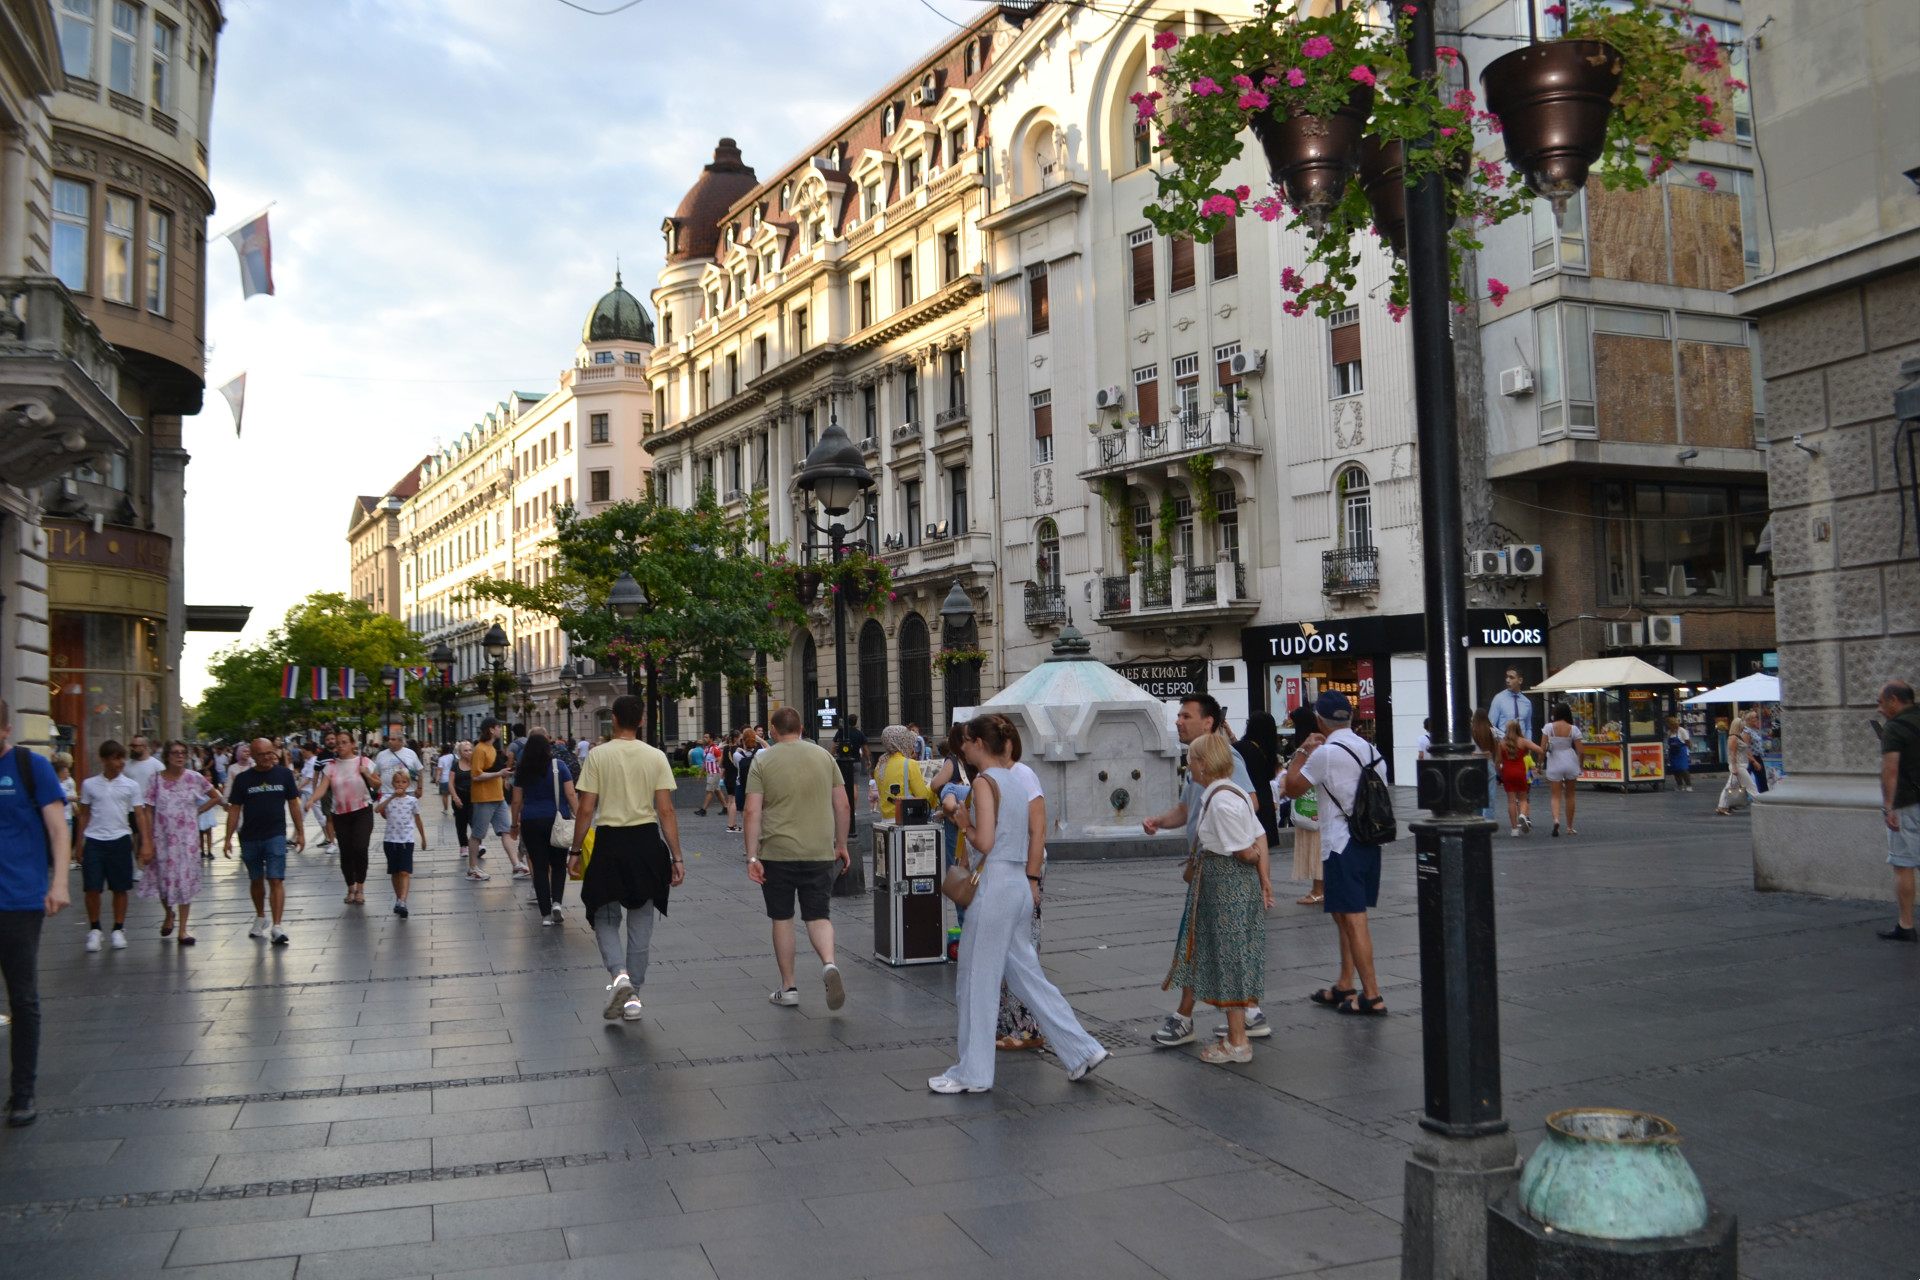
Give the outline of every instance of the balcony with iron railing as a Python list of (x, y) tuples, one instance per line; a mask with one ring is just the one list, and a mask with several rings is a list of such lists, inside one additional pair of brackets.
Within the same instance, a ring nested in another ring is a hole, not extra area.
[(1373, 593), (1379, 589), (1378, 549), (1373, 546), (1360, 546), (1323, 552), (1323, 594), (1330, 596)]
[(1247, 597), (1244, 566), (1230, 559), (1192, 566), (1177, 556), (1171, 566), (1139, 567), (1126, 576), (1103, 576), (1098, 622), (1113, 629), (1141, 629), (1173, 625), (1202, 626), (1244, 622), (1257, 613), (1260, 601)]
[(92, 459), (131, 452), (140, 432), (117, 403), (122, 356), (77, 307), (60, 281), (50, 276), (0, 277), (0, 393), (4, 393), (4, 412), (0, 412), (0, 476), (22, 488), (45, 483)]
[(959, 403), (939, 412), (935, 419), (935, 427), (936, 431), (952, 427), (964, 425), (969, 421), (969, 411), (966, 403)]
[(1066, 620), (1065, 588), (1058, 584), (1028, 583), (1025, 589), (1025, 618), (1028, 625), (1034, 627), (1057, 624)]
[(1165, 421), (1126, 424), (1117, 430), (1105, 430), (1096, 437), (1095, 465), (1078, 473), (1086, 479), (1119, 474), (1136, 469), (1145, 469), (1203, 452), (1222, 452), (1256, 456), (1264, 451), (1254, 442), (1251, 416), (1233, 400), (1210, 411), (1185, 412)]

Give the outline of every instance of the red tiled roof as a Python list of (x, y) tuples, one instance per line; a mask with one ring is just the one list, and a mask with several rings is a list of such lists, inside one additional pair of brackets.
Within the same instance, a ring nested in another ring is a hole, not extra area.
[(387, 496), (407, 498), (415, 495), (419, 491), (421, 472), (428, 459), (422, 458), (406, 475), (389, 489)]
[(754, 188), (757, 180), (753, 168), (743, 165), (741, 152), (734, 139), (722, 137), (715, 149), (714, 162), (704, 167), (702, 174), (685, 196), (673, 217), (680, 230), (676, 251), (669, 255), (669, 261), (683, 261), (714, 257), (720, 241), (719, 226), (735, 203)]

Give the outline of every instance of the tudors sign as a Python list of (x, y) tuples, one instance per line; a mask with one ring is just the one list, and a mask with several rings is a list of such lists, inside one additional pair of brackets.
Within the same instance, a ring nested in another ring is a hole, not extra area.
[(1111, 669), (1139, 686), (1156, 698), (1167, 699), (1180, 698), (1207, 692), (1207, 658), (1188, 658), (1110, 664)]
[[(1244, 659), (1250, 666), (1322, 657), (1350, 657), (1422, 652), (1426, 646), (1425, 615), (1416, 613), (1290, 623), (1244, 629), (1241, 633)], [(1543, 645), (1547, 627), (1546, 613), (1540, 610), (1469, 609), (1463, 639), (1473, 647), (1535, 647)]]

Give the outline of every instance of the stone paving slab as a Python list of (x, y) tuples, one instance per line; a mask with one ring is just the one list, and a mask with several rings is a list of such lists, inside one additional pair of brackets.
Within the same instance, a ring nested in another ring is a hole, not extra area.
[[(641, 1023), (603, 1021), (606, 976), (576, 911), (560, 929), (540, 926), (525, 881), (464, 882), (447, 821), (433, 822), (405, 922), (377, 880), (365, 908), (344, 906), (335, 862), (318, 850), (292, 857), (286, 949), (254, 942), (238, 862), (210, 865), (188, 952), (157, 938), (158, 906), (136, 898), (125, 951), (85, 954), (77, 915), (53, 922), (43, 944), (42, 1121), (0, 1136), (0, 1272), (11, 1277), (460, 1277), (945, 1280), (1319, 1277), (1376, 1280), (1397, 1276), (1402, 1180), (1419, 1113), (1421, 1050), (1410, 846), (1392, 846), (1374, 933), (1389, 1019), (1345, 1020), (1302, 999), (1333, 975), (1334, 932), (1291, 888), (1269, 916), (1269, 1015), (1276, 1030), (1249, 1066), (1222, 1070), (1145, 1040), (1173, 1001), (1160, 990), (1183, 889), (1169, 862), (1061, 863), (1049, 873), (1044, 961), (1114, 1058), (1088, 1083), (1072, 1086), (1047, 1055), (1003, 1055), (993, 1094), (944, 1099), (923, 1086), (955, 1053), (951, 970), (889, 968), (871, 959), (868, 904), (836, 901), (849, 1004), (828, 1014), (814, 967), (803, 958), (800, 1009), (773, 1008), (765, 920), (721, 820), (686, 817), (690, 880), (657, 930)], [(1745, 818), (1712, 818), (1710, 794), (1582, 795), (1579, 839), (1497, 839), (1505, 1099), (1524, 1152), (1552, 1109), (1575, 1104), (1644, 1107), (1676, 1120), (1711, 1197), (1741, 1216), (1744, 1277), (1906, 1277), (1920, 1270), (1920, 1165), (1907, 1155), (1920, 1109), (1920, 951), (1878, 943), (1888, 906), (1754, 893)]]

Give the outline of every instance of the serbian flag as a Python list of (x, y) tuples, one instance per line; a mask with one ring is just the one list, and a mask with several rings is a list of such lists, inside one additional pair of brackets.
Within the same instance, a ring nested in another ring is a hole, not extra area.
[(337, 696), (343, 699), (351, 699), (354, 695), (355, 671), (350, 668), (337, 669)]
[(311, 696), (314, 701), (323, 701), (329, 698), (328, 684), (328, 670), (323, 667), (310, 668), (310, 676)]
[(301, 668), (295, 665), (283, 665), (282, 697), (291, 699), (299, 696), (299, 678)]
[(227, 237), (238, 254), (243, 288), (243, 298), (250, 298), (257, 294), (275, 295), (271, 269), (271, 252), (268, 214), (263, 212), (255, 218), (229, 233)]
[(406, 672), (405, 668), (395, 668), (395, 675), (389, 685), (394, 700), (403, 700)]

